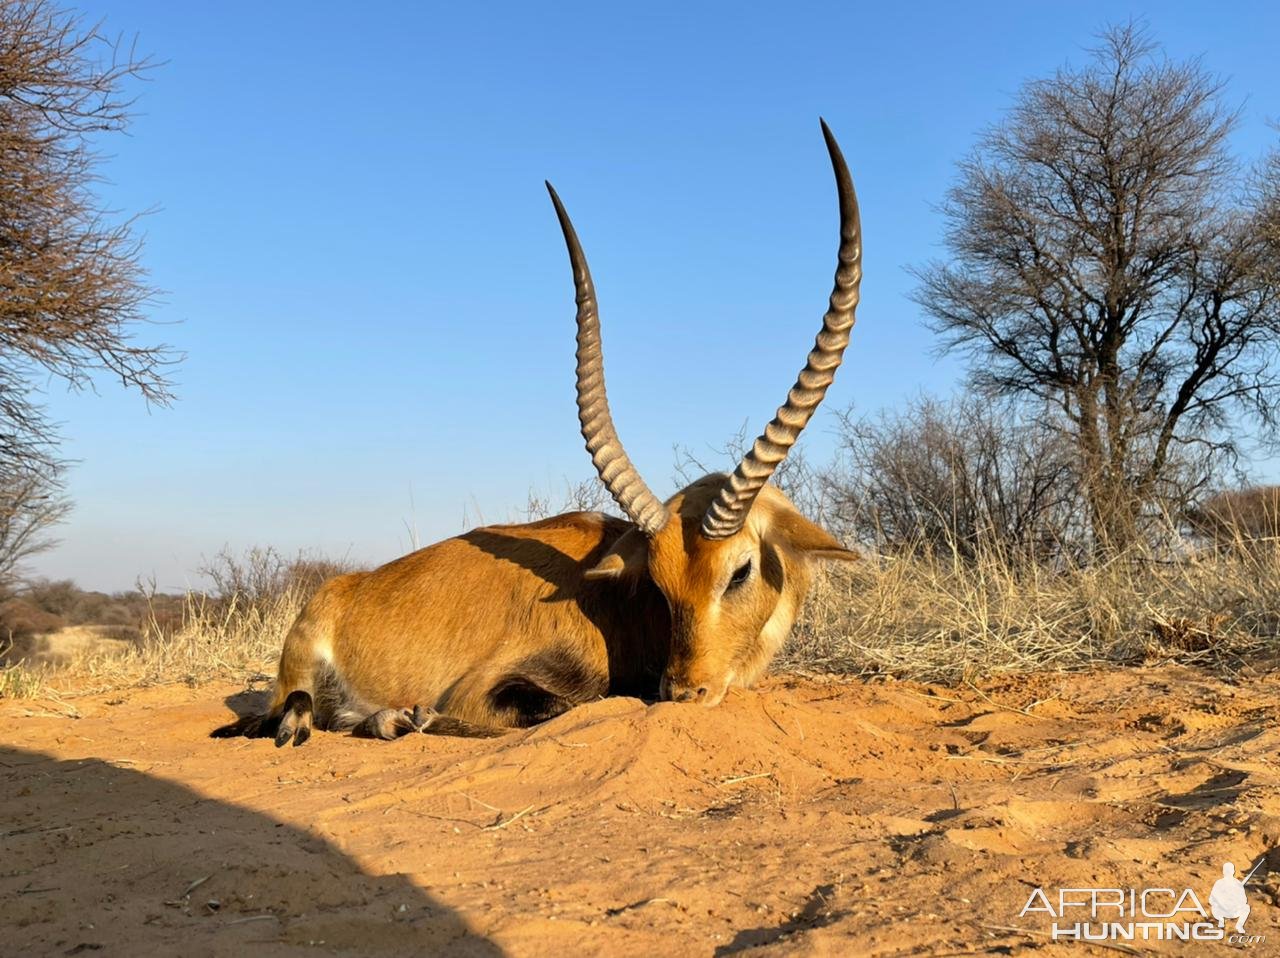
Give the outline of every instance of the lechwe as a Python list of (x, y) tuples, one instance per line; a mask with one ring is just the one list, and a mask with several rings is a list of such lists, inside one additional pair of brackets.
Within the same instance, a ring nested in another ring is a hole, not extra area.
[(586, 260), (566, 211), (548, 183), (568, 248), (577, 301), (577, 399), (583, 436), (600, 478), (630, 521), (580, 511), (529, 524), (484, 527), (419, 550), (371, 572), (340, 576), (326, 583), (305, 608), (285, 640), (269, 710), (217, 730), (215, 736), (258, 735), (301, 744), (315, 727), (389, 739), (414, 731), (481, 736), (535, 724), (605, 694), (627, 694), (717, 705), (730, 686), (750, 686), (761, 675), (784, 641), (808, 589), (812, 562), (854, 557), (829, 534), (804, 517), (768, 480), (821, 402), (849, 341), (861, 277), (861, 224), (852, 182), (838, 146), (825, 123), (821, 124), (840, 196), (840, 242), (834, 288), (818, 339), (784, 405), (731, 475), (708, 474), (662, 503), (648, 488), (621, 447), (606, 399), (596, 298)]

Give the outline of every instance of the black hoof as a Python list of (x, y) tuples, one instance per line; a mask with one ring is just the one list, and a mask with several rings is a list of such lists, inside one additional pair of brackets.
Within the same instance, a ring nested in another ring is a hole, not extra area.
[(415, 705), (412, 714), (411, 719), (412, 725), (415, 731), (421, 732), (427, 729), (438, 716), (438, 714), (433, 708), (425, 708), (420, 705)]

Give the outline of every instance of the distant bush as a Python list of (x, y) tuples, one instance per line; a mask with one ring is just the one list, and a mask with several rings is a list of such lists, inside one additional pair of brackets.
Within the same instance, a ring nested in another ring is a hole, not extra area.
[(1194, 531), (1216, 547), (1222, 549), (1255, 548), (1263, 543), (1280, 542), (1280, 486), (1272, 485), (1220, 491), (1189, 511), (1188, 518)]
[(24, 638), (57, 630), (69, 624), (66, 619), (24, 598), (12, 598), (0, 604), (0, 643), (19, 638)]
[(212, 585), (206, 596), (219, 603), (255, 606), (272, 604), (288, 593), (306, 601), (327, 579), (356, 570), (356, 565), (345, 559), (336, 560), (304, 552), (289, 557), (272, 547), (255, 547), (238, 556), (225, 548), (198, 570)]
[(243, 619), (288, 605), (304, 603), (328, 578), (354, 570), (351, 563), (303, 553), (289, 557), (272, 548), (255, 548), (240, 556), (224, 550), (199, 571), (209, 580), (209, 588), (180, 595), (162, 593), (153, 588), (109, 593), (83, 590), (71, 580), (34, 579), (0, 597), (0, 641), (49, 633), (68, 626), (108, 626), (129, 629), (156, 641), (168, 639), (190, 626), (193, 619), (208, 624), (210, 617)]
[(70, 580), (31, 579), (18, 590), (18, 595), (25, 603), (60, 620), (62, 626), (91, 625), (118, 626), (145, 632), (159, 630), (164, 632), (171, 631), (181, 620), (184, 597), (137, 589), (108, 594), (103, 592), (83, 590)]
[[(23, 594), (0, 602), (0, 627), (7, 609), (11, 625), (32, 632), (48, 632), (65, 625), (87, 625), (125, 628), (137, 638), (126, 646), (96, 647), (57, 665), (23, 664), (21, 652), (31, 644), (7, 640), (0, 630), (0, 697), (40, 695), (64, 683), (114, 688), (170, 682), (194, 684), (217, 678), (254, 682), (269, 680), (284, 637), (306, 602), (327, 578), (355, 570), (352, 563), (304, 553), (289, 557), (272, 548), (257, 548), (239, 556), (224, 549), (200, 571), (208, 580), (207, 588), (177, 596), (159, 593), (154, 587), (112, 594), (84, 591), (67, 581), (34, 581)], [(49, 609), (66, 610), (65, 618)]]
[(843, 460), (824, 475), (835, 523), (852, 540), (890, 554), (953, 554), (970, 561), (992, 551), (1026, 560), (1042, 561), (1081, 551), (1088, 527), (1073, 451), (1058, 430), (1034, 418), (1018, 418), (995, 404), (961, 400), (945, 402), (922, 397), (893, 412), (858, 419), (845, 412), (839, 432)]

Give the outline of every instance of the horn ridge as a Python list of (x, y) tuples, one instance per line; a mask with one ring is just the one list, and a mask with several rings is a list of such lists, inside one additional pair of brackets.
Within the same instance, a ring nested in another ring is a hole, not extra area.
[(843, 358), (856, 317), (862, 271), (862, 241), (859, 209), (850, 173), (833, 134), (823, 119), (819, 121), (835, 175), (840, 211), (840, 239), (834, 285), (816, 342), (785, 402), (721, 488), (702, 519), (701, 534), (708, 539), (725, 539), (739, 532), (756, 497), (788, 453), (826, 393)]
[(582, 434), (594, 466), (606, 488), (628, 518), (648, 536), (653, 536), (664, 527), (668, 519), (667, 508), (649, 489), (628, 457), (615, 429), (606, 393), (597, 298), (586, 259), (568, 214), (551, 184), (546, 182), (565, 238), (573, 274), (577, 312), (576, 386), (578, 411)]

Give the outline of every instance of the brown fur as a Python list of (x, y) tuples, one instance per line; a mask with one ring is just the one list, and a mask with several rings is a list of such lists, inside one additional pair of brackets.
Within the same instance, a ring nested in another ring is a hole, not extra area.
[[(741, 532), (724, 540), (706, 540), (698, 525), (724, 477), (708, 475), (668, 500), (673, 520), (650, 541), (629, 522), (595, 513), (572, 513), (529, 524), (480, 528), (412, 553), (371, 572), (340, 576), (327, 582), (305, 608), (285, 640), (274, 694), (266, 714), (241, 720), (214, 733), (274, 736), (279, 744), (317, 728), (355, 728), (380, 738), (429, 729), (427, 720), (410, 714), (440, 716), (436, 730), (473, 728), (472, 735), (533, 724), (604, 694), (658, 695), (716, 705), (730, 685), (749, 686), (760, 676), (783, 642), (805, 596), (813, 558), (852, 558), (831, 536), (800, 515), (781, 492), (766, 486)], [(746, 561), (752, 564), (746, 581), (729, 589), (730, 578)]]

